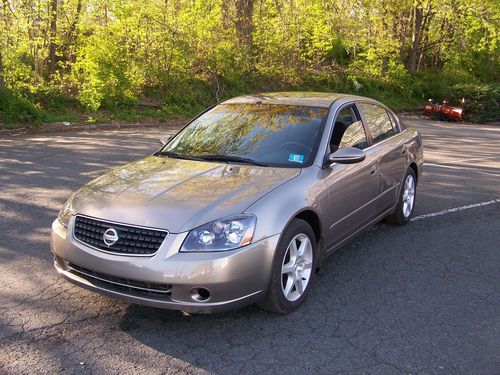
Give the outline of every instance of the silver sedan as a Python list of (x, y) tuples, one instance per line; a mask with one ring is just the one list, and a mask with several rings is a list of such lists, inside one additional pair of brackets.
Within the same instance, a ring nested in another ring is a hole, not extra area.
[(162, 147), (152, 155), (113, 170), (87, 184), (71, 195), (52, 225), (51, 249), (57, 271), (68, 280), (80, 286), (134, 303), (189, 312), (207, 313), (232, 309), (256, 302), (265, 309), (286, 314), (301, 305), (323, 260), (369, 226), (383, 219), (400, 226), (410, 221), (415, 202), (417, 183), (422, 172), (423, 158), (422, 139), (417, 131), (406, 127), (389, 108), (372, 99), (342, 94), (294, 92), (290, 93), (267, 93), (234, 98), (211, 108), (199, 115), (173, 137), (164, 139)]

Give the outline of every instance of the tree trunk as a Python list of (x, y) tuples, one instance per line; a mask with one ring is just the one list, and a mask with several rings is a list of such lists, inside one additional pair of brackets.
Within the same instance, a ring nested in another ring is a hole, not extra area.
[[(3, 27), (0, 27), (0, 31), (7, 33), (11, 26), (10, 20), (11, 16), (8, 11), (9, 9), (13, 16), (14, 15), (14, 11), (11, 5), (8, 0), (3, 0), (3, 11), (1, 15), (4, 23)], [(0, 42), (0, 93), (6, 90), (5, 83), (3, 57), (3, 53), (2, 49), (7, 47), (8, 43), (9, 43), (8, 38), (8, 34), (6, 39)]]
[(106, 2), (104, 5), (104, 26), (107, 27), (108, 27), (108, 6)]
[(0, 93), (1, 93), (6, 90), (5, 89), (4, 70), (3, 60), (2, 51), (0, 51)]
[(236, 0), (236, 17), (235, 22), (236, 32), (238, 40), (240, 47), (244, 47), (249, 52), (251, 51), (253, 43), (252, 33), (254, 28), (253, 19), (254, 4), (254, 0)]
[(413, 19), (412, 44), (409, 57), (407, 63), (407, 68), (410, 73), (414, 73), (417, 68), (417, 61), (419, 54), (419, 49), (421, 34), (423, 15), (422, 7), (420, 2), (416, 2), (413, 11)]
[(69, 28), (67, 42), (66, 52), (66, 57), (68, 61), (75, 62), (75, 57), (72, 50), (73, 44), (74, 35), (76, 31), (79, 21), (81, 13), (82, 7), (82, 0), (78, 0), (76, 10), (75, 17)]
[(51, 0), (50, 5), (50, 34), (49, 32), (50, 38), (49, 50), (48, 63), (48, 72), (49, 76), (55, 73), (56, 69), (56, 53), (57, 45), (56, 41), (57, 31), (57, 14), (58, 0)]
[(221, 7), (221, 22), (224, 29), (228, 29), (232, 26), (231, 13), (233, 2), (232, 0), (222, 0)]
[(386, 76), (388, 72), (389, 64), (388, 58), (387, 56), (383, 56), (382, 58), (381, 71), (382, 76)]

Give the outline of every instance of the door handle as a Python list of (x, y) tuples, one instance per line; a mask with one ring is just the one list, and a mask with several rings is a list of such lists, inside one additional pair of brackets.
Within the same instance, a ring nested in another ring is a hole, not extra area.
[(375, 173), (377, 169), (377, 165), (375, 163), (370, 169), (369, 174), (370, 172), (370, 175), (376, 174)]
[(407, 149), (406, 145), (404, 145), (401, 150), (401, 154), (404, 155), (406, 154), (407, 150)]

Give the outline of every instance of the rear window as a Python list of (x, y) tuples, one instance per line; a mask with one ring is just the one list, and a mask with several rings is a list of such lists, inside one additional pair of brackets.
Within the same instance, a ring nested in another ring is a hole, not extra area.
[(360, 103), (359, 106), (363, 113), (369, 129), (372, 135), (374, 144), (390, 137), (396, 133), (395, 129), (387, 111), (383, 108), (377, 105), (365, 103)]

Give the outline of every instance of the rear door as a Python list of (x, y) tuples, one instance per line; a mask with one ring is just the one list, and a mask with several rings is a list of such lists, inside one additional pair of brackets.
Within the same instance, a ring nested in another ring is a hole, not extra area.
[(394, 206), (399, 192), (399, 188), (405, 171), (406, 147), (402, 142), (398, 135), (400, 131), (398, 126), (392, 120), (387, 110), (383, 107), (373, 103), (365, 102), (357, 103), (363, 119), (365, 123), (370, 137), (373, 144), (371, 148), (377, 160), (378, 176), (378, 187), (376, 207), (376, 214), (379, 215), (385, 212)]

